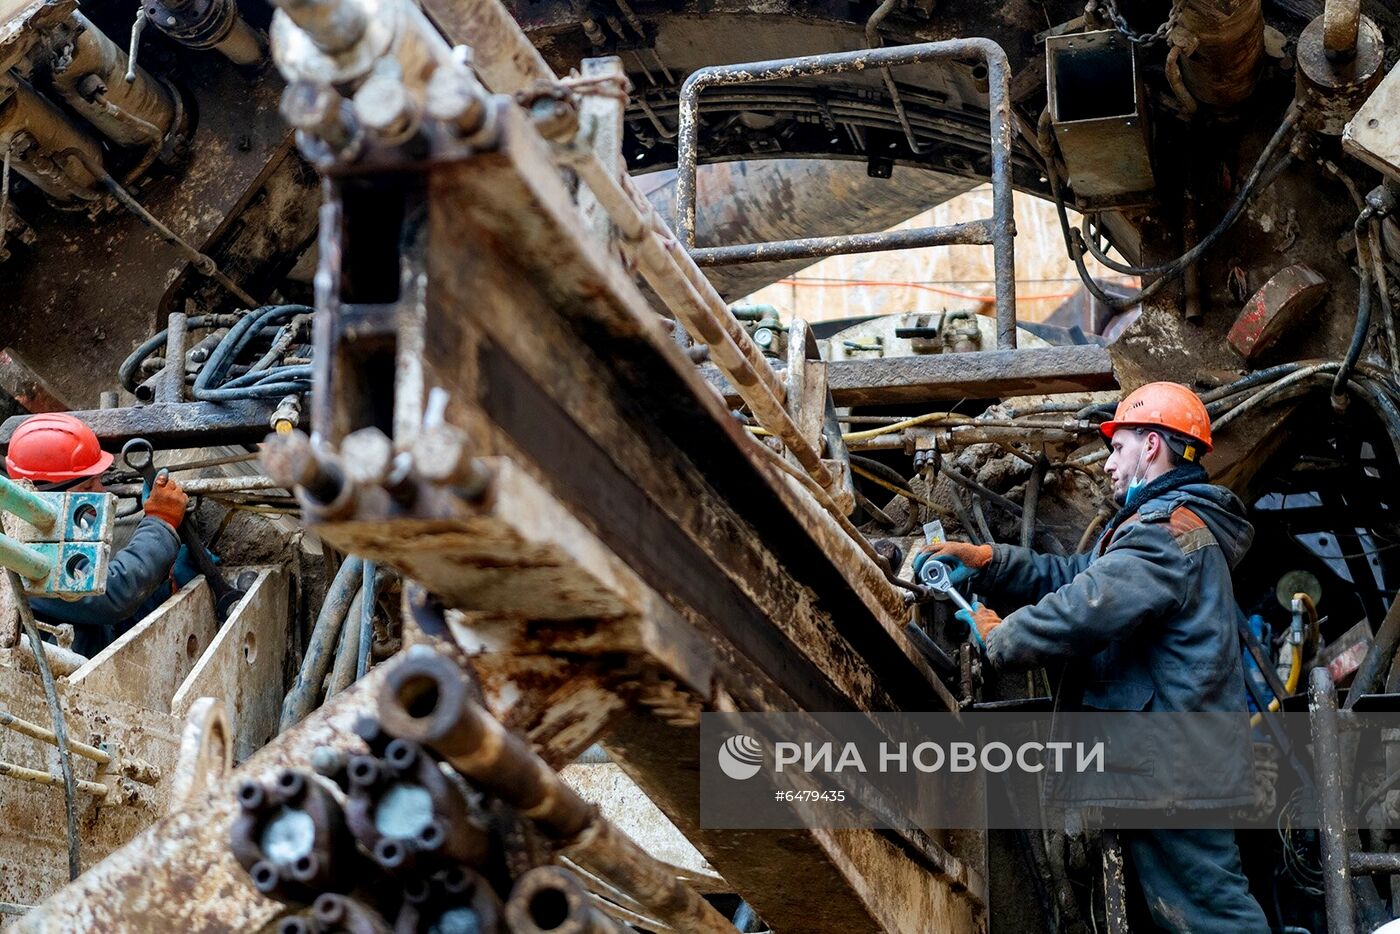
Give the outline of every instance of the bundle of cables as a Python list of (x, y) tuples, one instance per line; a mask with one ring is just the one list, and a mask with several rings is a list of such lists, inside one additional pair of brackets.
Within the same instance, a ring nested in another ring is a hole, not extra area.
[[(227, 328), (196, 375), (189, 394), (193, 400), (211, 402), (274, 398), (309, 391), (311, 384), (311, 366), (307, 363), (289, 364), (282, 362), (313, 311), (308, 305), (265, 305), (239, 315), (200, 315), (189, 317), (187, 325), (190, 329)], [(123, 363), (119, 371), (120, 384), (134, 394), (138, 388), (137, 378), (143, 363), (166, 342), (167, 331), (161, 331), (140, 345)], [(237, 375), (231, 375), (237, 360), (253, 347), (258, 339), (269, 336), (271, 344), (251, 365), (240, 366)]]

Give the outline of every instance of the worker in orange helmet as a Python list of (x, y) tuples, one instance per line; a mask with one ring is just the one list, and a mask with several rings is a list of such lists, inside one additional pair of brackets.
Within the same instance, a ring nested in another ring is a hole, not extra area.
[[(123, 628), (139, 617), (142, 608), (170, 578), (181, 546), (176, 530), (184, 515), (188, 497), (164, 470), (157, 477), (143, 504), (144, 515), (126, 545), (109, 559), (105, 593), (72, 601), (42, 598), (30, 601), (36, 615), (50, 622), (75, 625), (74, 650), (89, 657), (114, 640)], [(114, 461), (111, 453), (102, 451), (93, 430), (76, 417), (65, 413), (44, 413), (26, 418), (12, 435), (4, 461), (10, 478), (31, 480), (42, 491), (103, 491), (99, 477)]]
[[(948, 565), (950, 579), (1015, 610), (1003, 618), (980, 602), (958, 613), (980, 640), (993, 669), (1030, 668), (1065, 662), (1056, 704), (1060, 710), (1201, 712), (1240, 714), (1222, 718), (1232, 733), (1209, 751), (1210, 768), (1201, 768), (1172, 790), (1177, 811), (1194, 809), (1194, 827), (1226, 827), (1230, 808), (1253, 804), (1252, 755), (1231, 571), (1250, 546), (1254, 534), (1241, 502), (1229, 489), (1211, 484), (1199, 458), (1211, 449), (1210, 420), (1205, 406), (1189, 388), (1167, 381), (1142, 385), (1121, 401), (1101, 431), (1111, 450), (1105, 466), (1119, 508), (1090, 552), (1069, 556), (1046, 555), (1013, 545), (950, 542), (929, 546), (923, 554)], [(1119, 836), (1155, 924), (1169, 931), (1268, 932), (1265, 915), (1249, 892), (1233, 831), (1220, 829), (1124, 829)], [(1098, 789), (1076, 807), (1161, 807), (1148, 778), (1114, 775), (1111, 794)]]

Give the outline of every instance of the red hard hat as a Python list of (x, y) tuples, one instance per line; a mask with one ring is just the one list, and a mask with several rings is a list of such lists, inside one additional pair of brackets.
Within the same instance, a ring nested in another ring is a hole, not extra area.
[(98, 475), (107, 469), (113, 461), (113, 454), (101, 450), (97, 437), (91, 429), (79, 419), (66, 413), (45, 413), (31, 416), (21, 423), (10, 439), (5, 461), (10, 477), (43, 482), (57, 482)]
[(1100, 430), (1106, 438), (1111, 438), (1115, 431), (1120, 427), (1140, 428), (1162, 427), (1201, 443), (1206, 452), (1212, 448), (1210, 421), (1206, 408), (1197, 395), (1185, 386), (1171, 382), (1152, 382), (1144, 385), (1133, 391), (1118, 404), (1113, 419), (1100, 424)]

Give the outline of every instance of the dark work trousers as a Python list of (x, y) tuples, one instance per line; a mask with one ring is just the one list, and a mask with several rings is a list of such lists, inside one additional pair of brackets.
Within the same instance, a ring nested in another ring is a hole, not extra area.
[(1185, 934), (1268, 934), (1270, 929), (1262, 909), (1250, 893), (1233, 830), (1123, 830), (1118, 833), (1129, 872), (1136, 877), (1150, 915), (1160, 930)]

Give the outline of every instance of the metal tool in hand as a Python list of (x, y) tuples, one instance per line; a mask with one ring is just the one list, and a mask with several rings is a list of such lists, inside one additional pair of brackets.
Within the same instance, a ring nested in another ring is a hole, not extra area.
[(961, 609), (973, 613), (973, 606), (953, 587), (948, 566), (944, 562), (931, 558), (924, 562), (918, 573), (919, 580), (925, 586), (934, 591), (936, 595), (951, 599)]
[[(187, 547), (196, 566), (209, 584), (213, 595), (217, 616), (223, 621), (246, 593), (228, 582), (210, 556), (187, 513), (182, 519), (177, 529), (180, 540)], [(156, 479), (160, 472), (154, 465), (154, 450), (150, 442), (142, 438), (133, 438), (122, 447), (122, 458), (125, 465), (140, 474), (149, 490), (154, 489)]]

